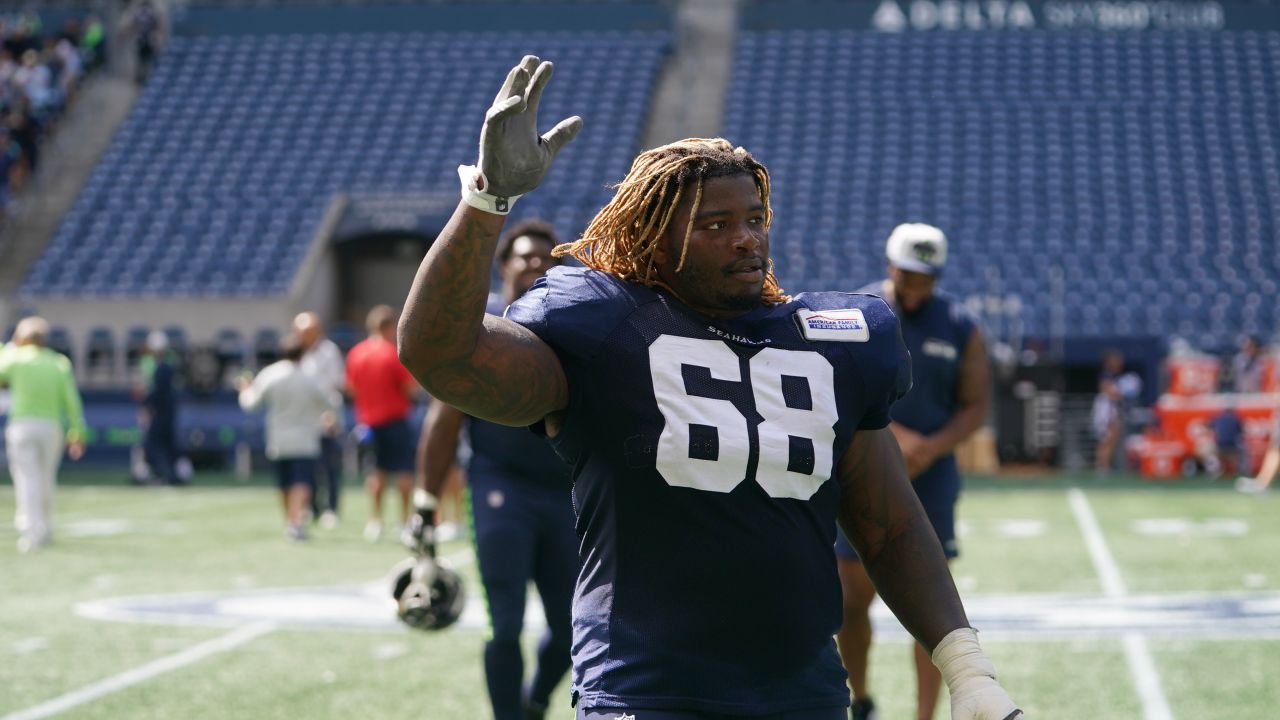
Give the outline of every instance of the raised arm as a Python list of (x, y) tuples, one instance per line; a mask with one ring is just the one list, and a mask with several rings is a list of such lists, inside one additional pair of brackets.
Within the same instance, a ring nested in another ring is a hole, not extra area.
[(976, 633), (969, 625), (940, 544), (909, 481), (903, 459), (890, 429), (858, 430), (840, 461), (837, 474), (841, 487), (840, 523), (883, 599), (906, 629), (930, 652), (950, 690), (953, 720), (1013, 720), (1023, 714), (996, 681), (994, 667), (978, 645)]
[(579, 117), (567, 118), (543, 136), (537, 133), (537, 110), (540, 97), (552, 73), (552, 64), (527, 55), (518, 67), (513, 68), (485, 118), (481, 135), (478, 167), (462, 167), (463, 199), (419, 268), (399, 321), (398, 343), (401, 362), (434, 397), (477, 417), (511, 425), (530, 424), (567, 405), (567, 384), (555, 352), (530, 331), (517, 324), (484, 314), (494, 250), (509, 208), (519, 195), (533, 190), (544, 177), (556, 153), (582, 127)]

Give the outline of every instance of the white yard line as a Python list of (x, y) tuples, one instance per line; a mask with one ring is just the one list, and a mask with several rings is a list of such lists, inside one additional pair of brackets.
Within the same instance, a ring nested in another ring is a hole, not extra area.
[[(53, 716), (135, 685), (142, 683), (162, 674), (199, 662), (214, 655), (234, 649), (274, 630), (275, 626), (270, 623), (256, 623), (238, 628), (226, 634), (176, 653), (83, 687), (34, 706), (5, 715), (0, 720), (36, 720)], [(473, 562), (475, 557), (472, 548), (464, 547), (442, 557), (456, 568)]]
[(230, 650), (247, 643), (273, 630), (274, 626), (267, 624), (255, 624), (239, 628), (229, 633), (100, 681), (83, 687), (43, 703), (3, 716), (0, 720), (36, 720), (53, 716), (78, 706), (146, 681), (164, 673), (193, 664), (216, 654)]
[[(1072, 488), (1068, 494), (1069, 504), (1083, 537), (1094, 567), (1100, 579), (1105, 597), (1120, 598), (1128, 594), (1126, 585), (1085, 494), (1078, 488)], [(1173, 716), (1162, 688), (1160, 678), (1143, 635), (1135, 632), (1125, 632), (1122, 637), (1125, 655), (1136, 690), (1142, 703), (1145, 720), (1173, 720)]]

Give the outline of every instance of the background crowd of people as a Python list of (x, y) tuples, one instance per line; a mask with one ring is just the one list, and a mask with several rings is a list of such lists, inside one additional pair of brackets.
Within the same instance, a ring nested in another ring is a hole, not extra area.
[(85, 76), (101, 68), (106, 62), (108, 32), (103, 20), (95, 15), (69, 20), (59, 28), (46, 28), (35, 12), (15, 15), (0, 15), (0, 111), (5, 131), (0, 134), (0, 211), (7, 206), (11, 193), (24, 185), (39, 166), (41, 140), (49, 134), (74, 98)]

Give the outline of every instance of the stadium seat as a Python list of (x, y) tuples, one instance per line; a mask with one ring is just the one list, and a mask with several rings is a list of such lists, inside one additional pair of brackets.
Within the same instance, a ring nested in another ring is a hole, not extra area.
[(542, 102), (544, 118), (583, 114), (585, 128), (543, 183), (540, 198), (516, 205), (513, 221), (544, 211), (539, 201), (554, 205), (563, 236), (574, 237), (609, 196), (606, 185), (623, 177), (638, 146), (649, 95), (669, 41), (667, 32), (574, 31), (562, 32), (398, 33), (173, 37), (131, 111), (40, 258), (27, 273), (20, 296), (133, 297), (277, 297), (286, 293), (334, 193), (456, 193), (456, 167), (475, 146), (478, 124), (492, 98), (492, 85), (518, 58), (511, 46), (557, 58), (557, 84)]
[[(952, 240), (945, 286), (961, 295), (1014, 293), (1021, 302), (1026, 336), (1047, 336), (1052, 305), (1070, 303), (1067, 333), (1073, 337), (1176, 333), (1192, 330), (1204, 349), (1229, 348), (1251, 326), (1272, 334), (1280, 324), (1280, 310), (1274, 302), (1208, 314), (1219, 296), (1275, 290), (1280, 256), (1274, 249), (1280, 200), (1280, 137), (1273, 119), (1280, 114), (1280, 83), (1243, 80), (1268, 77), (1280, 63), (1280, 33), (879, 33), (849, 30), (740, 32), (725, 112), (725, 136), (748, 148), (774, 172), (772, 241), (783, 288), (856, 288), (883, 275), (883, 239), (899, 221), (926, 221), (942, 226)], [(1153, 288), (1171, 290), (1168, 307), (1188, 312), (1150, 313)], [(1060, 271), (1066, 297), (1050, 292)], [(1145, 278), (1153, 283), (1140, 294), (1128, 290)]]

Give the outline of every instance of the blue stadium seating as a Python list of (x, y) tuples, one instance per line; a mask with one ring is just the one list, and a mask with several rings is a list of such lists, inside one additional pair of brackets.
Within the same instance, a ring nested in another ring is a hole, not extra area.
[(543, 215), (569, 235), (579, 232), (608, 197), (607, 184), (623, 177), (636, 151), (652, 84), (669, 41), (666, 33), (601, 31), (564, 33), (424, 33), (175, 38), (122, 127), (39, 260), (28, 270), (21, 296), (128, 297), (256, 297), (281, 295), (288, 289), (333, 194), (341, 192), (430, 192), (457, 188), (456, 165), (473, 162), (480, 123), (501, 78), (525, 51), (559, 60), (558, 76), (543, 102), (541, 115), (547, 127), (569, 114), (583, 115), (586, 128), (560, 159), (540, 190), (517, 204), (513, 217)]
[(742, 32), (726, 109), (725, 136), (753, 151), (775, 176), (773, 251), (784, 288), (849, 289), (883, 276), (883, 239), (899, 221), (927, 221), (943, 227), (953, 242), (945, 285), (961, 296), (1008, 295), (1020, 298), (1026, 334), (1044, 336), (1180, 335), (1203, 347), (1229, 347), (1241, 331), (1271, 336), (1280, 326), (1275, 300), (1280, 274), (1280, 123), (1280, 34), (1259, 32), (1183, 33), (909, 33), (899, 35), (837, 30)]

